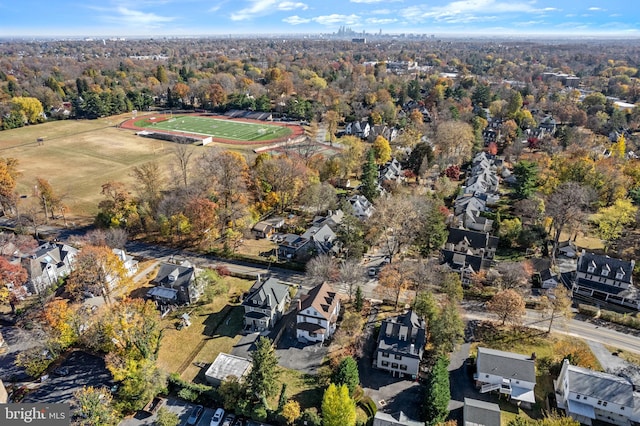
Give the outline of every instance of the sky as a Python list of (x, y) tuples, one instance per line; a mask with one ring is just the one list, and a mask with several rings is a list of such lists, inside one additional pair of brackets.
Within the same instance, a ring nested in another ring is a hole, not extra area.
[(0, 0), (0, 36), (94, 36), (151, 37), (155, 36), (305, 34), (336, 32), (343, 25), (357, 32), (392, 34), (404, 33), (461, 36), (520, 35), (560, 35), (640, 37), (640, 2), (635, 0), (360, 0), (65, 0)]

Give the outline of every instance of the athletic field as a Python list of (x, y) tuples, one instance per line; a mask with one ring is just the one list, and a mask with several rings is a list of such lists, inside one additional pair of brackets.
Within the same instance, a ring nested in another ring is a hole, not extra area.
[(188, 115), (190, 116), (176, 116), (165, 119), (164, 116), (158, 116), (158, 121), (153, 117), (135, 122), (135, 126), (144, 127), (150, 131), (157, 130), (161, 130), (186, 133), (209, 136), (216, 138), (247, 142), (252, 141), (258, 142), (276, 139), (286, 137), (292, 133), (291, 129), (283, 126), (270, 125), (265, 123), (253, 123), (196, 116)]

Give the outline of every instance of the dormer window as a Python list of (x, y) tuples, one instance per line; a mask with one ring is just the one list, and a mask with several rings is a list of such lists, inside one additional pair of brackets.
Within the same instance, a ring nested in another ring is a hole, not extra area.
[(620, 280), (624, 279), (625, 273), (623, 269), (621, 267), (618, 272), (616, 274), (616, 279), (619, 280)]
[(591, 274), (593, 274), (595, 271), (596, 267), (595, 262), (592, 261), (589, 265), (587, 269), (587, 272)]
[(602, 276), (606, 277), (608, 276), (610, 271), (610, 267), (608, 265), (604, 265), (606, 266), (603, 266), (601, 273)]

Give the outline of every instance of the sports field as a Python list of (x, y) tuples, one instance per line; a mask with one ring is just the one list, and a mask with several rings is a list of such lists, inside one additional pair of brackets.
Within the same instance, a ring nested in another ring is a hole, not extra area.
[(135, 125), (141, 127), (145, 127), (150, 130), (162, 130), (210, 136), (217, 138), (247, 142), (248, 141), (257, 142), (277, 139), (289, 136), (293, 132), (289, 128), (282, 126), (271, 125), (264, 123), (253, 123), (240, 121), (220, 119), (189, 115), (190, 116), (175, 116), (171, 118), (157, 121), (150, 119), (137, 121)]

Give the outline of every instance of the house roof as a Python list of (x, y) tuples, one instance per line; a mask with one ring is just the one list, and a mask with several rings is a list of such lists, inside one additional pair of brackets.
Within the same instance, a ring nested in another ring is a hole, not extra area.
[(176, 265), (169, 263), (162, 263), (156, 276), (151, 283), (165, 287), (177, 288), (175, 287), (188, 287), (194, 276), (195, 268), (191, 266)]
[(424, 422), (420, 422), (415, 420), (410, 419), (401, 411), (397, 413), (390, 414), (379, 411), (374, 416), (373, 426), (424, 426)]
[(324, 283), (313, 287), (301, 302), (301, 311), (311, 307), (314, 309), (327, 320), (329, 321), (335, 309), (339, 302), (339, 297), (331, 285), (327, 283)]
[(265, 309), (274, 310), (289, 294), (289, 286), (285, 284), (281, 284), (280, 281), (274, 278), (270, 278), (260, 283), (256, 282), (250, 291), (250, 293), (244, 300), (242, 304), (246, 306), (250, 306)]
[(259, 232), (266, 232), (270, 231), (273, 227), (271, 224), (265, 221), (261, 221), (257, 223), (253, 226), (253, 230)]
[(540, 272), (540, 278), (542, 282), (552, 279), (555, 279), (557, 282), (557, 275), (552, 272), (551, 269), (548, 268)]
[(569, 390), (578, 394), (613, 403), (629, 407), (634, 407), (634, 397), (633, 386), (627, 379), (608, 373), (594, 371), (589, 369), (571, 365), (568, 365), (567, 373), (568, 377)]
[(22, 265), (27, 271), (30, 277), (36, 277), (42, 275), (44, 269), (47, 265), (52, 264), (58, 266), (64, 264), (68, 256), (76, 254), (78, 250), (65, 244), (49, 243), (45, 243), (36, 248), (31, 254), (25, 255), (22, 258)]
[(226, 379), (230, 376), (234, 376), (240, 379), (246, 374), (247, 374), (251, 367), (251, 362), (247, 359), (224, 353), (219, 353), (214, 362), (210, 365), (205, 374), (205, 376), (213, 378), (222, 381)]
[[(401, 353), (406, 356), (421, 358), (426, 341), (426, 328), (424, 322), (413, 310), (409, 310), (408, 312), (402, 315), (385, 319), (382, 323), (378, 338), (378, 350), (391, 353)], [(401, 340), (401, 334), (406, 331), (406, 338)]]
[(469, 398), (464, 398), (464, 426), (500, 426), (501, 422), (500, 413), (500, 408), (498, 404), (478, 400)]
[(447, 239), (447, 243), (457, 245), (465, 239), (469, 242), (470, 247), (475, 249), (486, 248), (497, 248), (498, 244), (499, 238), (492, 236), (485, 232), (472, 231), (458, 228), (449, 228), (449, 234)]
[(505, 378), (525, 381), (534, 383), (536, 382), (535, 367), (535, 361), (529, 356), (481, 347), (478, 347), (477, 368), (478, 374), (489, 374), (499, 376)]
[(460, 253), (449, 250), (442, 250), (442, 258), (444, 263), (448, 264), (453, 270), (459, 270), (462, 268), (466, 268), (471, 267), (474, 272), (478, 272), (483, 268), (488, 268), (490, 263), (490, 262), (484, 259), (480, 256), (466, 253)]
[[(578, 260), (577, 271), (583, 273), (601, 276), (603, 270), (608, 269), (609, 273), (608, 277), (615, 278), (618, 273), (622, 273), (623, 275), (622, 279), (617, 279), (619, 281), (631, 284), (632, 278), (632, 274), (635, 261), (627, 261), (607, 256), (590, 253), (586, 253), (583, 251)], [(594, 272), (588, 272), (590, 265), (594, 268)]]

